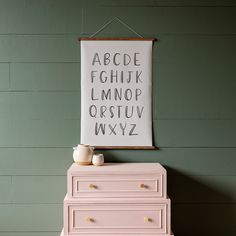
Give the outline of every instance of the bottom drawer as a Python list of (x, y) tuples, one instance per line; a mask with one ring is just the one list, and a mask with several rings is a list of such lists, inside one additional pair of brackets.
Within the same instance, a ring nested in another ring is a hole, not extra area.
[(65, 200), (64, 205), (64, 226), (65, 234), (75, 235), (88, 234), (133, 234), (148, 234), (146, 233), (155, 234), (170, 234), (170, 200), (169, 199), (156, 203), (114, 203), (114, 201), (110, 204), (108, 199), (106, 203), (78, 203), (78, 201), (74, 202), (69, 200)]

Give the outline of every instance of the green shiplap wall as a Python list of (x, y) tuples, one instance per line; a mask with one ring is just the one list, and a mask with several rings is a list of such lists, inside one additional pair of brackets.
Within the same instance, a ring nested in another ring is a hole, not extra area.
[[(172, 226), (176, 236), (236, 236), (236, 59), (236, 2), (227, 0), (118, 0), (81, 1), (77, 0), (0, 0), (0, 236), (57, 236), (62, 227), (62, 204), (66, 189), (66, 171), (72, 162), (72, 146), (79, 143), (80, 127), (80, 50), (77, 38), (92, 34), (113, 17), (118, 17), (145, 37), (157, 37), (159, 41), (153, 47), (153, 120), (155, 144), (161, 150), (153, 151), (104, 151), (107, 161), (124, 162), (160, 162), (168, 169), (168, 193), (172, 200)], [(128, 30), (115, 21), (98, 36), (133, 36)]]

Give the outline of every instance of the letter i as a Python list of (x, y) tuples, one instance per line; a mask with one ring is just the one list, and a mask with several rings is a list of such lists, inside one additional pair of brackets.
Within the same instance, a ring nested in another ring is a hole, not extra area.
[(121, 83), (124, 83), (124, 71), (121, 71), (120, 77), (121, 79)]

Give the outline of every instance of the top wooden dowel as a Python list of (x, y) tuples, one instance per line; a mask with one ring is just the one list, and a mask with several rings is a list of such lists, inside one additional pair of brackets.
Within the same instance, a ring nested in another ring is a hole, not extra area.
[(115, 38), (117, 37), (113, 38), (108, 38), (110, 37), (102, 38), (92, 38), (86, 37), (82, 37), (78, 39), (79, 41), (86, 40), (102, 40), (100, 41), (105, 40), (103, 41), (108, 40), (120, 40), (135, 41), (157, 41), (157, 39), (155, 38), (127, 38), (121, 37)]

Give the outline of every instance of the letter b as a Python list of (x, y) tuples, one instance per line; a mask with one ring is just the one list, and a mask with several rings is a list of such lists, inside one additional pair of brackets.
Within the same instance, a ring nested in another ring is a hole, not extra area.
[(108, 65), (110, 62), (110, 53), (105, 53), (104, 56), (104, 65)]

